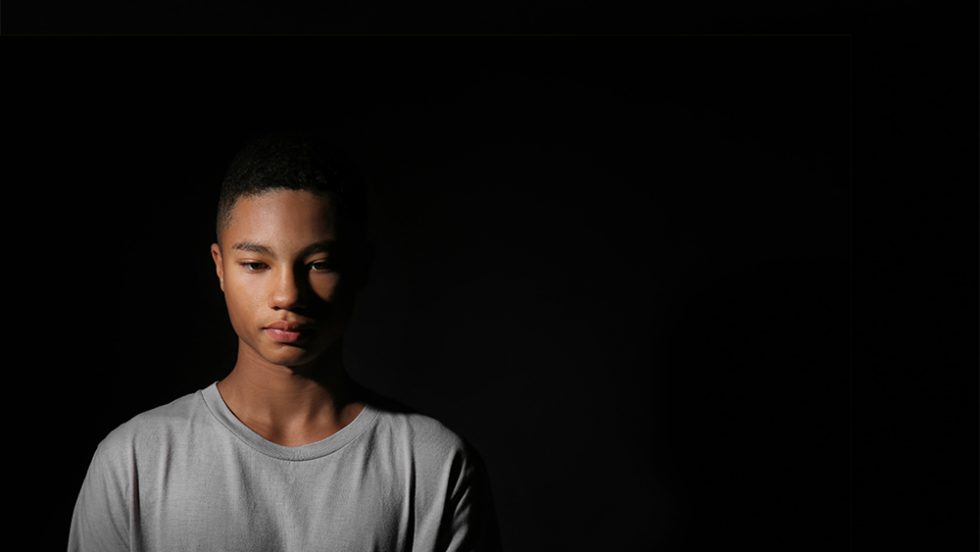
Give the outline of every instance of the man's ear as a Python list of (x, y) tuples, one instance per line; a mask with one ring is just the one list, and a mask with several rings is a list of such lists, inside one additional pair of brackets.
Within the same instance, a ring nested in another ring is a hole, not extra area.
[(212, 243), (211, 248), (211, 253), (215, 264), (216, 272), (222, 292), (224, 292), (223, 271), (222, 255), (221, 253), (220, 246), (216, 243)]

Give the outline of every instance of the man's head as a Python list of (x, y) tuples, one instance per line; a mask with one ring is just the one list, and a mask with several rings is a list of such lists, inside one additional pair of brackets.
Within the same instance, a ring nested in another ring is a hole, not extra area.
[(365, 200), (361, 183), (349, 164), (322, 141), (307, 133), (276, 133), (250, 143), (235, 157), (223, 182), (219, 200), (215, 243), (210, 247), (232, 324), (243, 345), (270, 363), (291, 366), (307, 365), (341, 338), (353, 305), (354, 294), (367, 278), (367, 261)]
[(341, 151), (316, 132), (306, 131), (280, 131), (263, 136), (248, 143), (233, 159), (222, 183), (217, 209), (216, 234), (220, 245), (223, 231), (231, 218), (231, 211), (238, 199), (278, 189), (305, 190), (316, 194), (329, 196), (336, 204), (339, 226), (337, 230), (344, 233), (339, 238), (352, 245), (361, 245), (366, 238), (366, 206), (362, 179), (355, 168)]

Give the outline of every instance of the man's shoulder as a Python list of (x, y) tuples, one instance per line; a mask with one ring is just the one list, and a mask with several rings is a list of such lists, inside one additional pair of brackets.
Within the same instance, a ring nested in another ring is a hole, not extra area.
[(377, 429), (397, 442), (411, 444), (412, 448), (431, 447), (444, 450), (461, 448), (466, 444), (460, 435), (436, 416), (431, 415), (390, 396), (362, 386), (357, 386), (364, 401), (374, 409), (379, 419)]
[(481, 486), (487, 485), (488, 477), (484, 461), (481, 455), (472, 443), (461, 434), (435, 416), (419, 412), (389, 412), (382, 412), (383, 423), (378, 425), (387, 428), (389, 439), (397, 451), (401, 452), (408, 448), (407, 454), (412, 458), (419, 478), (427, 482), (450, 481), (457, 490), (461, 484)]
[(199, 416), (203, 406), (199, 390), (181, 396), (168, 403), (151, 408), (133, 416), (110, 431), (99, 444), (99, 450), (117, 455), (121, 452), (134, 450), (139, 447), (162, 442), (190, 429), (195, 417)]
[(468, 456), (470, 451), (468, 442), (459, 433), (435, 416), (417, 411), (397, 411), (383, 410), (379, 412), (382, 421), (380, 425), (396, 443), (401, 443), (410, 447), (415, 457), (451, 458), (459, 456)]

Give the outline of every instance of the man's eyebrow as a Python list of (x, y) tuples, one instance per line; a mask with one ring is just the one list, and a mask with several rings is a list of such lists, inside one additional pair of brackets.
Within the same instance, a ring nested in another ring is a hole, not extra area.
[[(324, 240), (312, 243), (301, 250), (299, 256), (304, 257), (314, 253), (325, 252), (330, 252), (335, 246), (335, 240)], [(275, 257), (274, 253), (268, 246), (252, 242), (239, 242), (233, 245), (231, 249), (257, 253)]]
[(273, 256), (271, 249), (267, 246), (251, 242), (238, 242), (232, 246), (232, 249), (257, 253)]
[(300, 256), (304, 257), (315, 253), (319, 253), (323, 252), (328, 253), (334, 249), (336, 241), (331, 239), (312, 243), (300, 251)]

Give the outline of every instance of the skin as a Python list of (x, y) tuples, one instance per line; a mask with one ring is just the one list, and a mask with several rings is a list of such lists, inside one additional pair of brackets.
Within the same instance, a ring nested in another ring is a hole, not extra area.
[[(348, 425), (362, 410), (365, 402), (358, 400), (357, 387), (349, 378), (342, 364), (342, 338), (353, 304), (353, 284), (337, 260), (343, 254), (338, 245), (333, 205), (328, 197), (298, 190), (271, 190), (258, 195), (239, 198), (231, 210), (231, 217), (211, 249), (220, 287), (224, 294), (231, 323), (239, 339), (237, 362), (229, 375), (216, 384), (226, 405), (245, 425), (269, 441), (286, 446), (298, 446), (322, 440)], [(312, 324), (312, 328), (299, 343), (279, 343), (263, 328), (279, 320)], [(309, 250), (311, 245), (334, 241), (331, 251)], [(241, 248), (244, 243), (262, 246)]]

